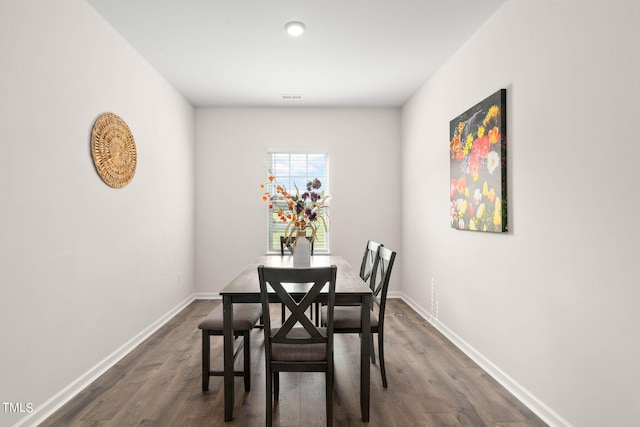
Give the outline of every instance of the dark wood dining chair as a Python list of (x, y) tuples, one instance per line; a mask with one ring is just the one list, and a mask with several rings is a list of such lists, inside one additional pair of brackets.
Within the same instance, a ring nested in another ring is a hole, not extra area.
[[(273, 400), (279, 401), (279, 372), (324, 372), (326, 384), (325, 394), (326, 398), (326, 416), (327, 426), (333, 426), (332, 394), (333, 390), (333, 317), (335, 302), (336, 266), (309, 268), (270, 268), (259, 265), (258, 269), (264, 325), (266, 394), (266, 426), (272, 426)], [(317, 327), (305, 313), (328, 283), (328, 290), (326, 312), (326, 327)], [(269, 310), (269, 302), (274, 293), (282, 303), (286, 305), (291, 314), (283, 323), (281, 327), (272, 328)]]
[[(234, 376), (244, 376), (244, 381), (245, 391), (250, 391), (250, 333), (253, 328), (262, 315), (262, 305), (259, 303), (240, 303), (233, 306), (233, 333), (236, 338), (243, 337), (242, 341), (234, 351), (233, 359), (236, 360), (241, 350), (244, 348), (244, 366), (242, 371), (234, 371)], [(209, 390), (209, 380), (210, 376), (223, 376), (225, 371), (213, 370), (210, 369), (210, 336), (216, 335), (223, 336), (223, 307), (220, 303), (209, 314), (206, 318), (202, 320), (198, 326), (202, 331), (202, 392)]]
[[(371, 334), (378, 334), (378, 353), (380, 364), (380, 368), (383, 386), (387, 388), (387, 382), (384, 357), (384, 320), (388, 287), (392, 270), (396, 255), (396, 252), (380, 245), (377, 250), (369, 283), (373, 293), (372, 297), (371, 326)], [(340, 306), (335, 307), (333, 319), (334, 333), (362, 333), (361, 324), (360, 306)], [(323, 307), (321, 317), (323, 325), (327, 317), (325, 307)], [(372, 351), (371, 358), (373, 363), (375, 363), (375, 357), (372, 345)]]
[[(374, 267), (374, 263), (378, 255), (378, 248), (382, 246), (382, 244), (368, 239), (362, 259), (359, 272), (360, 278), (368, 284), (370, 283), (370, 278)], [(346, 305), (353, 306), (359, 304), (341, 304)]]

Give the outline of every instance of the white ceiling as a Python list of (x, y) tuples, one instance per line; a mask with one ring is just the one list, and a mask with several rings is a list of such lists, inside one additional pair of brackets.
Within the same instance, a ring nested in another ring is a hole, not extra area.
[[(400, 107), (472, 35), (505, 0), (87, 0), (119, 33), (195, 106), (228, 107), (250, 106), (325, 107)], [(284, 30), (284, 25), (291, 20), (303, 21), (308, 29), (300, 38), (291, 38)], [(300, 100), (283, 100), (282, 95), (303, 95)]]

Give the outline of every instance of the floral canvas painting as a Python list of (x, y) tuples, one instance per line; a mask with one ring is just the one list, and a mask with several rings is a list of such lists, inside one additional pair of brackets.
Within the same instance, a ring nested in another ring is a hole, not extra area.
[(450, 122), (450, 222), (451, 228), (489, 232), (504, 232), (508, 231), (507, 216), (506, 154), (506, 89), (501, 89), (495, 93), (460, 115)]

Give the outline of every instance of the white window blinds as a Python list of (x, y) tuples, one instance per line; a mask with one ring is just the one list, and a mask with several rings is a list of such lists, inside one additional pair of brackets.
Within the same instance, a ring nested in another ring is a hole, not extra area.
[[(268, 163), (269, 173), (276, 178), (270, 184), (269, 190), (271, 195), (276, 195), (276, 186), (280, 185), (285, 187), (288, 192), (295, 195), (297, 186), (301, 195), (307, 190), (307, 182), (317, 179), (321, 182), (320, 190), (316, 190), (322, 198), (329, 193), (328, 153), (275, 152), (268, 152)], [(288, 200), (279, 200), (275, 196), (272, 203), (273, 209), (267, 209), (268, 239), (268, 252), (280, 252), (280, 236), (285, 234), (287, 223), (283, 222), (277, 213), (279, 209), (287, 210)], [(314, 253), (329, 253), (329, 232), (321, 225), (318, 229), (314, 243)]]

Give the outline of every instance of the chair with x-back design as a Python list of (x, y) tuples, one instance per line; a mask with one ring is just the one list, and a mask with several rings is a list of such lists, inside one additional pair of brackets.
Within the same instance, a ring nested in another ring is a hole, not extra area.
[[(377, 250), (377, 254), (375, 258), (369, 283), (373, 294), (373, 301), (370, 319), (371, 333), (378, 335), (378, 352), (380, 363), (380, 368), (383, 386), (387, 388), (387, 382), (384, 355), (384, 320), (388, 288), (391, 274), (396, 255), (396, 252), (380, 245)], [(335, 308), (335, 312), (333, 316), (334, 333), (362, 333), (361, 323), (360, 306), (340, 306)], [(326, 310), (323, 306), (321, 319), (323, 325), (326, 321)], [(371, 358), (373, 363), (375, 363), (375, 357), (372, 346)]]
[[(333, 421), (332, 408), (333, 374), (333, 315), (335, 302), (336, 266), (308, 268), (270, 268), (259, 265), (258, 270), (263, 311), (265, 343), (266, 377), (266, 425), (271, 427), (272, 417), (272, 396), (277, 402), (279, 397), (279, 372), (324, 372), (326, 380), (326, 414), (327, 426), (331, 426)], [(315, 301), (328, 283), (326, 314), (326, 327), (315, 326), (305, 312)], [(291, 313), (279, 328), (272, 328), (269, 307), (269, 301), (280, 300)]]

